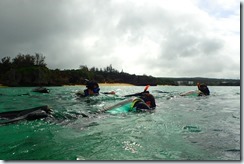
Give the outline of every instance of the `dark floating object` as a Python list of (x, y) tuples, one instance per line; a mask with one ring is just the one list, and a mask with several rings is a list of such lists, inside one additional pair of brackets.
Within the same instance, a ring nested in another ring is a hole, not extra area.
[(225, 151), (236, 152), (240, 152), (240, 149), (229, 149)]
[(47, 106), (45, 105), (46, 106), (42, 106), (28, 109), (17, 111), (4, 112), (0, 113), (0, 118), (4, 120), (0, 122), (0, 125), (4, 125), (7, 124), (12, 123), (23, 120), (34, 120), (49, 117), (47, 116), (51, 115), (52, 110)]
[(51, 91), (49, 89), (42, 87), (38, 87), (40, 88), (36, 88), (31, 91), (35, 92), (44, 93), (49, 93)]

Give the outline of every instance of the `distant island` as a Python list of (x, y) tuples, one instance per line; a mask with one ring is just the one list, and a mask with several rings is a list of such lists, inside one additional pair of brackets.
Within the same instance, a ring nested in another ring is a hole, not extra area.
[(199, 82), (204, 83), (210, 86), (240, 86), (240, 79), (221, 79), (196, 77), (190, 78), (179, 78), (161, 77), (157, 77), (142, 75), (129, 74), (122, 71), (120, 72), (112, 67), (112, 64), (104, 68), (98, 68), (94, 67), (90, 68), (84, 65), (78, 69), (66, 70), (61, 70), (57, 69), (53, 70), (48, 68), (45, 62), (45, 56), (39, 53), (35, 53), (35, 55), (25, 54), (18, 54), (15, 58), (11, 59), (10, 57), (3, 57), (0, 62), (0, 84), (7, 86), (17, 87), (20, 86), (52, 86), (75, 85), (81, 85), (85, 84), (85, 79), (94, 80), (100, 83), (126, 83), (141, 86), (149, 85), (153, 86), (162, 85), (170, 85), (177, 86), (181, 85), (192, 86)]

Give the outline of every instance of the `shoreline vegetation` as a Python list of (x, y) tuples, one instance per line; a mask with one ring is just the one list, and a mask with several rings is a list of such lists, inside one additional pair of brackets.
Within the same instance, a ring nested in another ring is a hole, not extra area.
[(98, 83), (100, 87), (101, 86), (135, 86), (135, 85), (127, 83)]
[(89, 68), (85, 65), (80, 65), (79, 69), (65, 70), (54, 69), (49, 69), (46, 65), (45, 60), (45, 56), (39, 53), (35, 53), (35, 55), (25, 54), (19, 54), (15, 58), (5, 57), (0, 60), (0, 87), (4, 87), (7, 86), (12, 87), (51, 86), (79, 85), (85, 85), (86, 79), (95, 81), (104, 86), (109, 85), (144, 86), (148, 85), (155, 86), (159, 85), (180, 86), (195, 86), (198, 82), (207, 84), (209, 86), (240, 86), (240, 79), (228, 79), (206, 78), (199, 77), (185, 78), (158, 77), (154, 77), (149, 75), (139, 75), (131, 74), (121, 71), (115, 69), (110, 65), (104, 68), (97, 68), (95, 67)]
[[(127, 83), (99, 83), (98, 82), (99, 86), (137, 86), (132, 84)], [(63, 87), (70, 86), (85, 86), (85, 84), (72, 84), (68, 85), (62, 85)], [(10, 87), (5, 85), (0, 84), (0, 88), (1, 88)]]
[[(127, 83), (98, 83), (100, 87), (101, 86), (135, 86), (135, 85)], [(69, 85), (62, 85), (65, 86), (85, 86), (85, 84), (77, 84), (71, 85), (73, 84)]]

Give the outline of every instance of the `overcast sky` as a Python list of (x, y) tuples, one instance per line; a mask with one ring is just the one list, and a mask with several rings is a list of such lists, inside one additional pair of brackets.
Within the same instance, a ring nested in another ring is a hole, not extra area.
[(113, 68), (132, 74), (143, 75), (143, 74), (158, 77), (199, 77), (222, 78), (240, 78), (240, 0), (0, 0), (0, 59), (8, 55), (12, 58), (16, 57), (18, 53), (34, 55), (36, 53), (42, 53), (46, 58), (47, 67), (51, 69), (78, 69), (80, 65), (85, 65), (89, 67), (103, 68), (112, 64)]

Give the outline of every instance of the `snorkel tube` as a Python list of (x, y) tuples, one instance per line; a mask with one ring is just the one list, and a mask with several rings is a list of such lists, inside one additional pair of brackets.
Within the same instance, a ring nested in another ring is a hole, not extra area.
[(144, 89), (144, 92), (146, 92), (150, 86), (151, 85), (147, 85)]

